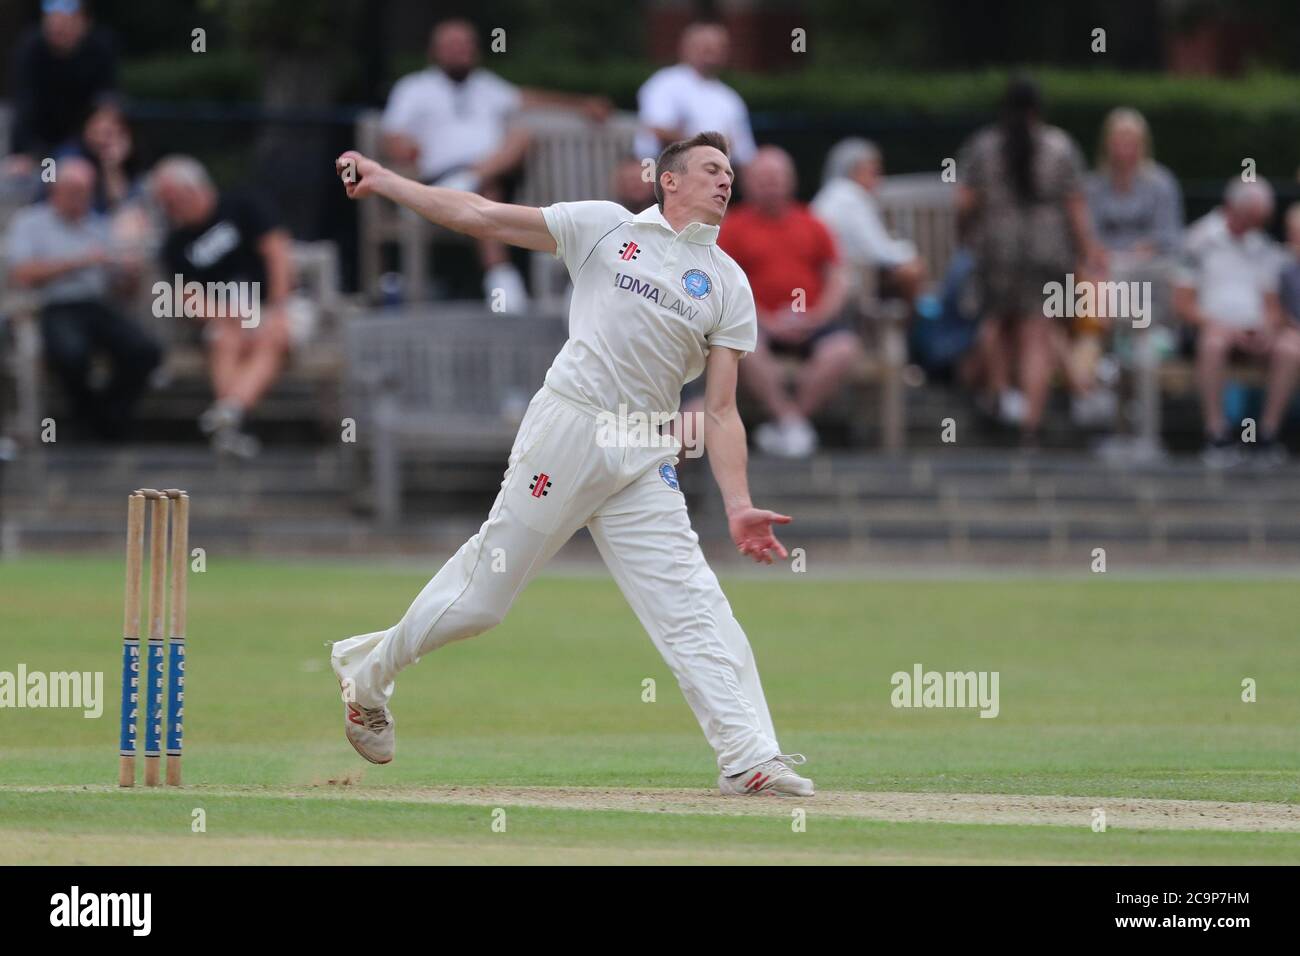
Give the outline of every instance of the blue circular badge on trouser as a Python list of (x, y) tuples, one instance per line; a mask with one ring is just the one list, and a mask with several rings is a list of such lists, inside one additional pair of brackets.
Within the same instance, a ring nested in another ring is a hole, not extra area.
[(663, 481), (673, 490), (679, 490), (679, 484), (676, 472), (672, 463), (665, 461), (659, 467), (659, 474)]

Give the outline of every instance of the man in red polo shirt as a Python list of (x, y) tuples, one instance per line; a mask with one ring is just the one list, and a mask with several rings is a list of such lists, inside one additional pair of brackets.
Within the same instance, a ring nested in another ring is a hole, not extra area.
[[(791, 156), (775, 146), (761, 148), (744, 172), (743, 186), (746, 200), (725, 218), (718, 244), (741, 266), (751, 283), (757, 309), (759, 330), (757, 349), (740, 365), (740, 379), (769, 412), (771, 420), (756, 429), (755, 439), (762, 452), (790, 457), (805, 457), (815, 451), (817, 436), (808, 419), (835, 391), (864, 351), (859, 335), (841, 318), (849, 287), (829, 230), (796, 198), (796, 176)], [(793, 397), (786, 390), (780, 356), (792, 356), (800, 360)]]

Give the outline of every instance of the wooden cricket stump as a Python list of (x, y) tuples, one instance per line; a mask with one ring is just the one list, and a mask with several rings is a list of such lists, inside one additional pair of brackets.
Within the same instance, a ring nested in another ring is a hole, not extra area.
[(168, 680), (168, 705), (166, 735), (166, 783), (170, 786), (182, 786), (182, 763), (187, 605), (189, 498), (186, 492), (178, 489), (169, 489), (165, 492), (172, 501), (170, 630)]
[(124, 613), (120, 734), (119, 787), (133, 787), (135, 780), (136, 730), (139, 687), (140, 595), (142, 580), (145, 513), (145, 498), (140, 492), (133, 492), (128, 499), (128, 509)]
[[(166, 784), (180, 786), (184, 687), (189, 497), (180, 489), (159, 490), (146, 488), (133, 491), (128, 499), (128, 516), (124, 613), (119, 776), (119, 787), (134, 787), (140, 690), (144, 689), (144, 716), (145, 786), (159, 786), (165, 735), (167, 759)], [(149, 560), (148, 642), (141, 681), (141, 615), (146, 515), (148, 519)], [(170, 568), (170, 602), (167, 595)], [(164, 696), (168, 703), (164, 719)]]

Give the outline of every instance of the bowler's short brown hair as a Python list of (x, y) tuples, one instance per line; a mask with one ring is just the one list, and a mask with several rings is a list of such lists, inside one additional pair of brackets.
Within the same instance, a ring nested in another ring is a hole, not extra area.
[(664, 196), (661, 185), (662, 176), (666, 171), (681, 172), (685, 171), (685, 159), (687, 151), (700, 146), (707, 146), (715, 148), (729, 158), (729, 144), (725, 135), (715, 131), (703, 131), (690, 138), (669, 144), (660, 154), (656, 163), (654, 191), (660, 211), (664, 206)]

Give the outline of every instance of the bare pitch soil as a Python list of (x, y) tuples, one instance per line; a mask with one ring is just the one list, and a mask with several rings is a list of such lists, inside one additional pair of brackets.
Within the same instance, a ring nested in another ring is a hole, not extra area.
[[(786, 816), (797, 807), (814, 816), (867, 819), (875, 821), (1023, 825), (1090, 826), (1096, 809), (1104, 810), (1107, 829), (1300, 832), (1300, 804), (1041, 795), (905, 792), (826, 791), (805, 799), (768, 794), (755, 797), (724, 797), (714, 792), (696, 789), (642, 789), (518, 787), (367, 787), (348, 781), (333, 781), (305, 788), (195, 788), (188, 792), (218, 796), (391, 801), (395, 802), (653, 813)], [(10, 787), (0, 789), (27, 792), (85, 790), (116, 791), (111, 787)]]
[(455, 787), (391, 790), (347, 787), (343, 790), (349, 798), (384, 799), (492, 806), (533, 806), (545, 808), (658, 813), (711, 813), (729, 815), (786, 815), (797, 806), (812, 815), (885, 821), (992, 824), (1090, 825), (1095, 808), (1104, 810), (1107, 828), (1144, 829), (1261, 831), (1300, 831), (1300, 806), (1276, 803), (1238, 803), (1206, 801), (1022, 795), (829, 791), (804, 799), (765, 794), (757, 797), (729, 797), (693, 789), (634, 790), (590, 788), (498, 787)]

